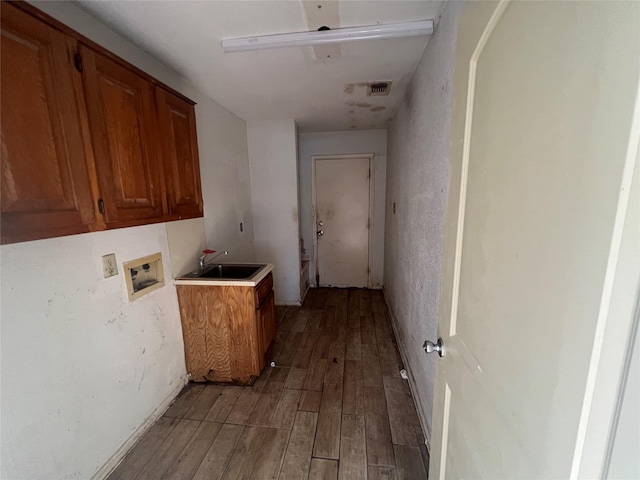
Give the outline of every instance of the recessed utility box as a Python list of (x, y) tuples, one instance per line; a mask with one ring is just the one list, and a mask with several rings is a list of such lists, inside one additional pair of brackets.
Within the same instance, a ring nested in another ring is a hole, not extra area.
[(132, 301), (144, 295), (164, 286), (164, 273), (161, 252), (124, 263), (123, 265), (129, 300)]

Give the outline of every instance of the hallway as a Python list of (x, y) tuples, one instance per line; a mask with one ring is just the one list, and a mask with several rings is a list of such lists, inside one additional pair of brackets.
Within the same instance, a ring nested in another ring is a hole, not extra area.
[(146, 434), (108, 479), (157, 479), (164, 478), (197, 479), (275, 478), (286, 479), (422, 479), (427, 477), (428, 458), (420, 425), (407, 382), (400, 377), (401, 362), (381, 291), (356, 289), (311, 289), (302, 307), (277, 307), (278, 339), (274, 356), (275, 368), (267, 366), (252, 387), (189, 384), (165, 414)]

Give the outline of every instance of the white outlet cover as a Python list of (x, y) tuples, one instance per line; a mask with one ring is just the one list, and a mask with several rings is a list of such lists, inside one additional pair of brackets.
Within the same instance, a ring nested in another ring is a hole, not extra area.
[(117, 266), (116, 257), (114, 253), (113, 253), (102, 256), (103, 268), (104, 278), (108, 278), (112, 276), (118, 275), (118, 270)]

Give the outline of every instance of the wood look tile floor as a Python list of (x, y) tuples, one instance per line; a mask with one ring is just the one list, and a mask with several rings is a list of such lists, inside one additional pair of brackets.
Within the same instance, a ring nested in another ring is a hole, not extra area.
[(315, 289), (310, 291), (302, 307), (276, 307), (279, 327), (274, 359), (277, 367), (267, 367), (252, 387), (205, 384), (189, 384), (168, 410), (137, 444), (111, 475), (109, 479), (276, 479), (340, 480), (375, 479), (427, 479), (428, 458), (417, 414), (407, 383), (400, 376), (401, 362), (381, 291), (358, 289)]

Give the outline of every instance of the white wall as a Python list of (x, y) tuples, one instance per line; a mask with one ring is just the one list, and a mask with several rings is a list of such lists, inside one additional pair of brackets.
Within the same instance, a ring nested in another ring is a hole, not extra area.
[(316, 230), (313, 217), (312, 155), (367, 154), (374, 154), (374, 190), (372, 228), (373, 228), (372, 243), (369, 254), (371, 271), (370, 276), (371, 286), (376, 287), (382, 286), (384, 271), (384, 241), (387, 151), (387, 130), (369, 130), (367, 131), (355, 131), (320, 133), (303, 133), (299, 135), (299, 149), (300, 209), (301, 233), (306, 253), (310, 255), (310, 284), (315, 285), (316, 266), (315, 253), (313, 243)]
[[(389, 129), (388, 146), (384, 280), (385, 296), (390, 307), (401, 348), (405, 349), (407, 368), (414, 379), (415, 391), (427, 438), (430, 438), (435, 370), (435, 356), (425, 356), (422, 345), (425, 339), (436, 340), (437, 334), (446, 202), (450, 177), (449, 148), (452, 108), (452, 83), (454, 67), (457, 24), (463, 2), (448, 2)], [(392, 207), (396, 203), (395, 215)]]
[(276, 304), (300, 304), (300, 265), (298, 205), (298, 183), (296, 137), (296, 128), (294, 120), (247, 122), (247, 133), (250, 167), (255, 255), (257, 262), (274, 263), (274, 287)]
[(190, 272), (198, 268), (199, 264), (199, 253), (203, 251), (206, 247), (206, 243), (205, 223), (202, 218), (190, 219), (166, 223), (167, 236), (169, 247), (172, 270), (175, 278)]
[[(127, 298), (121, 263), (161, 251), (166, 275), (171, 275), (166, 229), (161, 224), (1, 246), (2, 408), (2, 452), (1, 477), (8, 480), (25, 479), (91, 478), (158, 406), (170, 399), (185, 382), (185, 371), (182, 336), (175, 288), (169, 280), (164, 287), (130, 303)], [(108, 279), (103, 279), (101, 255), (115, 252), (120, 274)]]
[[(199, 138), (199, 146), (209, 153), (205, 162), (201, 153), (201, 172), (205, 210), (205, 220), (207, 247), (219, 251), (228, 250), (230, 255), (218, 258), (225, 261), (254, 261), (253, 228), (250, 178), (246, 122), (216, 104), (217, 108), (203, 109), (199, 111), (197, 120), (206, 130)], [(240, 232), (240, 223), (243, 223), (243, 232)]]
[[(160, 224), (1, 246), (1, 357), (2, 408), (0, 478), (12, 479), (92, 478), (147, 420), (171, 400), (185, 381), (184, 354), (176, 292), (171, 280), (173, 271), (170, 256), (181, 270), (197, 263), (198, 251), (203, 243), (205, 224), (211, 239), (209, 246), (231, 246), (244, 257), (253, 258), (248, 171), (245, 123), (187, 84), (182, 78), (69, 2), (34, 2), (36, 6), (196, 101), (200, 157), (205, 201), (205, 219)], [(122, 273), (106, 280), (102, 276), (101, 255), (115, 252), (118, 263), (162, 251), (167, 285), (132, 303), (128, 302)], [(226, 230), (240, 218), (245, 221), (245, 234)], [(231, 195), (222, 201), (215, 191)]]

